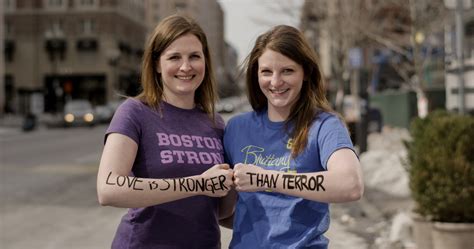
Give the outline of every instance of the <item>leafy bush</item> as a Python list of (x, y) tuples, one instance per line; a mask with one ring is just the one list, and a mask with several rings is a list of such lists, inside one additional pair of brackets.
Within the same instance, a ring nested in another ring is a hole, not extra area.
[(474, 118), (470, 116), (462, 116), (441, 111), (435, 111), (423, 119), (416, 118), (411, 124), (410, 131), (412, 137), (411, 141), (404, 141), (408, 152), (407, 165), (412, 196), (416, 204), (416, 212), (434, 221), (449, 222), (465, 222), (470, 223), (474, 222)]

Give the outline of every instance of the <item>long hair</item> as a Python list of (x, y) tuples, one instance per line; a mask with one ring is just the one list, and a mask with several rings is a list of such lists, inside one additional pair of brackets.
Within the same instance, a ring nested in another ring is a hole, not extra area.
[(247, 94), (251, 105), (254, 111), (259, 112), (267, 108), (267, 99), (259, 87), (258, 76), (258, 58), (268, 49), (280, 53), (303, 67), (304, 73), (304, 78), (302, 87), (298, 99), (291, 108), (290, 114), (286, 121), (286, 128), (290, 123), (294, 124), (294, 128), (290, 131), (290, 135), (293, 140), (291, 151), (292, 156), (295, 157), (305, 149), (308, 141), (308, 133), (312, 123), (320, 111), (333, 112), (326, 97), (326, 86), (319, 66), (317, 57), (315, 53), (299, 30), (293, 27), (285, 25), (279, 25), (266, 32), (258, 37), (252, 50), (246, 60), (246, 78)]
[(144, 52), (141, 71), (141, 78), (142, 92), (136, 97), (155, 109), (159, 108), (159, 105), (163, 98), (163, 84), (160, 73), (157, 72), (157, 67), (161, 55), (168, 46), (177, 39), (188, 34), (193, 34), (198, 38), (202, 45), (203, 52), (205, 59), (205, 74), (202, 84), (196, 89), (195, 96), (195, 104), (208, 114), (211, 120), (214, 120), (214, 104), (217, 100), (217, 96), (215, 82), (210, 53), (205, 33), (195, 20), (178, 14), (174, 14), (165, 18), (158, 23), (149, 39)]

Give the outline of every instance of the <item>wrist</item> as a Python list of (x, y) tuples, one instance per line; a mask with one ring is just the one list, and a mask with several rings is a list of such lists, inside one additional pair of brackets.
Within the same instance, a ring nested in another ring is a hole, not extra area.
[(227, 188), (224, 183), (226, 179), (224, 175), (210, 176), (197, 175), (195, 176), (187, 177), (191, 180), (188, 181), (192, 184), (193, 184), (192, 189), (195, 189), (195, 192), (199, 194), (210, 195), (212, 195), (219, 191), (227, 189)]

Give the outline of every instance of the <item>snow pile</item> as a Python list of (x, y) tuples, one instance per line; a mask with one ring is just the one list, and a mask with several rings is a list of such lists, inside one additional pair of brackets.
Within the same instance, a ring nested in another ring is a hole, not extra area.
[(408, 178), (407, 173), (401, 161), (406, 160), (407, 153), (402, 141), (411, 139), (406, 129), (394, 128), (390, 128), (382, 130), (382, 133), (373, 133), (368, 136), (368, 151), (360, 155), (360, 159), (362, 167), (365, 185), (370, 188), (373, 188), (384, 192), (394, 196), (403, 197), (407, 197), (411, 194), (408, 185)]

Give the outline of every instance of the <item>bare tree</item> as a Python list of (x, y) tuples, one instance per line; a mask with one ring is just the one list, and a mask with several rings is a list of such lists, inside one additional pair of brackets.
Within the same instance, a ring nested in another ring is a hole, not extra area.
[(378, 48), (387, 49), (398, 55), (393, 58), (401, 58), (401, 60), (393, 60), (391, 64), (403, 80), (402, 84), (416, 91), (418, 97), (426, 99), (423, 72), (431, 59), (429, 51), (432, 47), (425, 42), (425, 50), (423, 54), (421, 48), (423, 41), (422, 37), (429, 37), (437, 32), (441, 31), (445, 21), (446, 13), (442, 0), (387, 0), (383, 1), (371, 0), (323, 0), (311, 1), (307, 0), (304, 5), (302, 14), (302, 28), (306, 30), (315, 30), (320, 39), (330, 40), (332, 79), (337, 84), (336, 106), (339, 111), (342, 105), (344, 83), (344, 75), (350, 75), (351, 69), (348, 56), (351, 48), (362, 48), (369, 51)]

